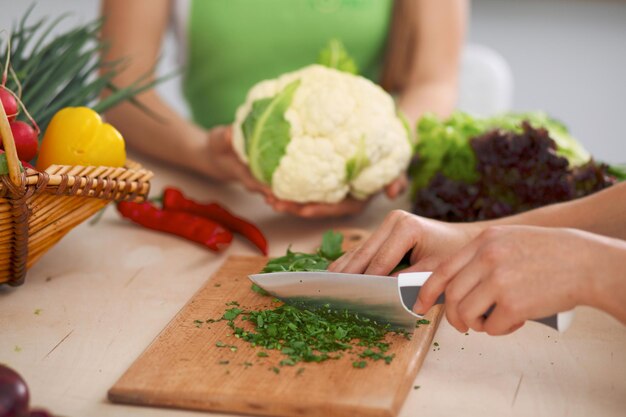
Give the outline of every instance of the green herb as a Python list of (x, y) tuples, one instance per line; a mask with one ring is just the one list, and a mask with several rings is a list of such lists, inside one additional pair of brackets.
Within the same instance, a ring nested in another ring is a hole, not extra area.
[(225, 304), (227, 306), (240, 306), (239, 302), (235, 301), (232, 301)]
[(433, 344), (435, 347), (439, 347), (439, 343), (438, 342), (434, 342)]
[(269, 293), (259, 286), (257, 284), (253, 283), (251, 286), (252, 291), (264, 296), (268, 296), (269, 294)]
[(280, 373), (280, 369), (277, 367), (271, 367), (273, 368), (269, 368), (275, 373), (278, 374)]
[(318, 251), (319, 255), (329, 260), (333, 261), (339, 258), (343, 253), (342, 249), (343, 237), (342, 233), (330, 231), (325, 232), (322, 239), (322, 243)]
[(342, 249), (343, 235), (337, 232), (327, 231), (323, 236), (322, 243), (317, 252), (313, 254), (297, 252), (292, 252), (288, 247), (286, 255), (270, 260), (261, 272), (263, 273), (293, 271), (323, 271), (327, 269), (331, 262), (337, 259), (343, 254)]
[(430, 320), (426, 319), (420, 319), (416, 321), (415, 328), (419, 328), (421, 324), (422, 325), (426, 325), (430, 324)]
[(20, 346), (16, 345), (15, 344), (14, 351), (19, 353), (20, 351), (21, 353), (22, 349)]
[(223, 319), (229, 321), (234, 319), (242, 313), (244, 311), (239, 308), (234, 307), (230, 309), (226, 310), (223, 316)]
[[(299, 362), (321, 362), (327, 360), (340, 358), (343, 351), (364, 347), (358, 357), (375, 361), (380, 360), (390, 363), (396, 355), (386, 354), (390, 344), (384, 340), (387, 333), (392, 332), (405, 336), (405, 331), (392, 331), (389, 325), (382, 325), (368, 318), (359, 316), (344, 310), (334, 310), (327, 306), (316, 311), (302, 310), (290, 305), (282, 305), (273, 309), (257, 311), (246, 311), (236, 310), (237, 315), (224, 313), (224, 317), (236, 337), (255, 346), (270, 350), (277, 350), (287, 358), (280, 361), (279, 366), (293, 366)], [(255, 329), (247, 330), (238, 326), (234, 320), (238, 316), (242, 322), (250, 323)], [(259, 351), (257, 357), (268, 357), (267, 351)]]
[(224, 342), (220, 341), (217, 341), (215, 344), (216, 347), (225, 347), (227, 346)]
[(34, 312), (35, 315), (41, 315), (41, 314), (43, 310), (38, 308), (38, 310), (37, 308)]
[(281, 360), (279, 363), (280, 366), (294, 366), (296, 362), (294, 360), (290, 359), (283, 359), (285, 360)]
[[(237, 307), (226, 310), (222, 319), (227, 321), (236, 337), (254, 346), (270, 350), (277, 350), (287, 357), (279, 362), (279, 366), (294, 366), (299, 362), (319, 362), (342, 357), (344, 351), (363, 348), (362, 352), (355, 352), (360, 358), (374, 361), (383, 360), (389, 364), (395, 356), (386, 354), (390, 344), (384, 340), (387, 333), (394, 332), (410, 339), (410, 334), (404, 331), (396, 331), (371, 319), (354, 314), (346, 310), (334, 310), (328, 305), (316, 310), (301, 310), (291, 305), (280, 305), (275, 308), (258, 311), (244, 311)], [(263, 273), (283, 271), (311, 271), (326, 270), (329, 264), (342, 255), (343, 234), (328, 230), (324, 235), (320, 247), (314, 254), (293, 252), (288, 248), (286, 255), (269, 261), (262, 271)], [(253, 330), (247, 330), (234, 323), (237, 317), (253, 326)], [(257, 292), (267, 293), (253, 283), (252, 289)], [(259, 351), (257, 357), (269, 357), (268, 352)], [(228, 306), (239, 305), (231, 301)]]
[(352, 364), (354, 368), (359, 368), (361, 369), (366, 367), (367, 366), (367, 362), (365, 361), (354, 361)]
[(415, 390), (419, 389), (421, 387), (418, 385), (416, 385), (412, 388)]
[(193, 323), (194, 323), (195, 327), (200, 328), (203, 323), (203, 321), (201, 320), (196, 319)]
[(375, 361), (380, 360), (384, 360), (386, 364), (390, 364), (396, 354), (386, 355), (383, 353), (388, 349), (388, 345), (385, 348), (380, 350), (377, 352), (371, 349), (366, 349), (358, 356), (362, 358), (367, 358), (371, 359)]

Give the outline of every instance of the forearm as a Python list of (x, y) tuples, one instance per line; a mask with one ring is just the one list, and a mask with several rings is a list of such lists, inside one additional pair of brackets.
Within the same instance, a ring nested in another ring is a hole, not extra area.
[(208, 164), (204, 161), (199, 160), (201, 155), (205, 154), (202, 150), (206, 147), (207, 135), (205, 130), (186, 120), (165, 104), (155, 92), (145, 93), (139, 100), (153, 112), (157, 115), (157, 118), (128, 103), (121, 104), (106, 113), (106, 118), (120, 130), (129, 148), (154, 158), (171, 164), (198, 172), (203, 172)]
[[(201, 148), (206, 147), (207, 135), (205, 131), (182, 117), (166, 104), (154, 90), (144, 93), (135, 98), (145, 107), (157, 115), (158, 119), (129, 103), (124, 103), (106, 112), (106, 118), (120, 130), (130, 148), (163, 161), (193, 170), (200, 171), (209, 164), (201, 160), (204, 153)], [(119, 87), (125, 87), (148, 74), (147, 82), (154, 79), (153, 71), (160, 51), (162, 38), (167, 26), (171, 5), (169, 0), (134, 0), (130, 2), (122, 0), (104, 0), (102, 4), (102, 15), (105, 17), (102, 30), (102, 39), (110, 45), (105, 51), (104, 59), (108, 61), (125, 60), (125, 69), (114, 76), (113, 83)]]
[(416, 123), (421, 115), (426, 112), (431, 112), (436, 114), (441, 117), (447, 117), (453, 110), (455, 106), (457, 97), (457, 88), (454, 80), (445, 80), (441, 81), (414, 85), (402, 93), (398, 98), (397, 102), (400, 109), (413, 125)]
[(510, 225), (514, 224), (525, 225), (532, 225), (548, 227), (562, 227), (579, 229), (602, 235), (626, 240), (626, 183), (621, 183), (589, 196), (568, 202), (551, 205), (516, 215), (495, 220), (476, 223), (484, 228), (493, 225)]
[(585, 294), (581, 297), (583, 304), (605, 311), (626, 325), (626, 276), (625, 272), (626, 264), (626, 241), (618, 239), (595, 235), (590, 235), (588, 239), (588, 248), (582, 253), (577, 255), (577, 259), (583, 259), (586, 265), (579, 268), (587, 271)]
[(400, 93), (398, 101), (400, 107), (413, 124), (425, 112), (433, 112), (444, 117), (452, 111), (456, 103), (459, 64), (465, 29), (468, 5), (466, 0), (453, 0), (441, 2), (420, 1), (415, 3), (414, 12), (414, 29), (415, 35), (414, 48), (408, 74), (406, 86)]

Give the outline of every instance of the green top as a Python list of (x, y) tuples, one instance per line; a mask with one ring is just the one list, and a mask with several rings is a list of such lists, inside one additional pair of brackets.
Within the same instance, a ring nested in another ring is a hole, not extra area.
[(319, 52), (333, 37), (341, 40), (358, 65), (361, 74), (371, 79), (376, 79), (379, 71), (391, 16), (392, 0), (192, 0), (189, 11), (187, 33), (187, 63), (183, 86), (184, 94), (189, 103), (194, 121), (207, 128), (217, 125), (232, 123), (236, 109), (245, 99), (248, 90), (259, 81), (276, 77), (283, 73), (295, 70), (316, 62)]

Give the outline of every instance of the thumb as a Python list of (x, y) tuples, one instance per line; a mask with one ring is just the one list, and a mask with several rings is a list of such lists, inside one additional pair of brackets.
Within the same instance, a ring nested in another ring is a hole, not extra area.
[[(441, 285), (441, 279), (437, 277), (435, 271), (424, 284), (418, 293), (418, 296), (412, 309), (415, 313), (423, 315), (434, 305), (445, 290), (445, 285)], [(436, 268), (430, 268), (428, 262), (419, 262), (411, 266), (396, 272), (394, 276), (404, 273), (413, 272), (425, 272), (432, 271)]]

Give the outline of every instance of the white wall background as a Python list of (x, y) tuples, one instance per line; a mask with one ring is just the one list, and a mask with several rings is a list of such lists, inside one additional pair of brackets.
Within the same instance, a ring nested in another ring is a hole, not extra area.
[(598, 159), (616, 163), (626, 163), (626, 1), (614, 0), (473, 0), (469, 37), (470, 42), (485, 44), (499, 51), (512, 67), (515, 88), (513, 108), (521, 110), (543, 109), (567, 124), (571, 130)]
[[(626, 1), (614, 0), (473, 0), (468, 42), (487, 45), (499, 51), (507, 60), (512, 68), (515, 86), (513, 108), (519, 110), (543, 109), (565, 122), (573, 132), (597, 158), (615, 163), (626, 161)], [(99, 0), (40, 0), (33, 13), (35, 17), (47, 15), (55, 16), (68, 10), (74, 14), (65, 22), (65, 26), (90, 20), (98, 14)], [(0, 29), (10, 27), (12, 21), (21, 16), (32, 2), (27, 0), (0, 0)], [(184, 106), (177, 91), (177, 81), (172, 81), (158, 88), (171, 98), (181, 110)], [(174, 66), (172, 56), (173, 42), (168, 37), (161, 71), (166, 72)]]

